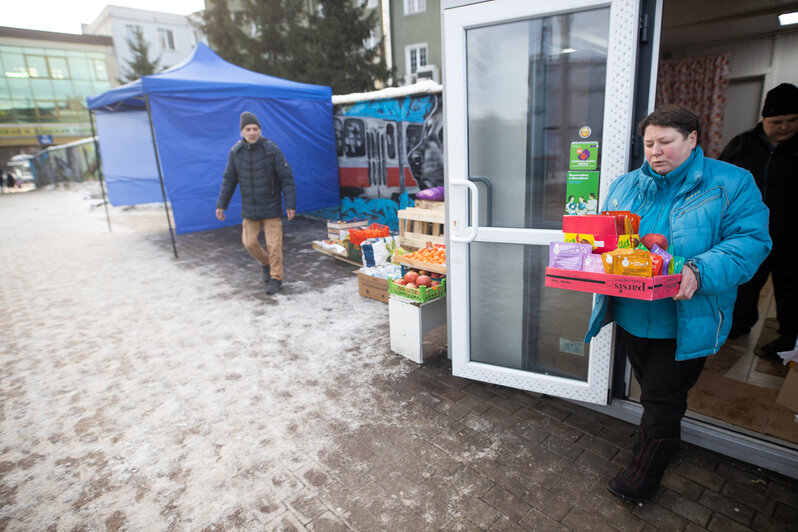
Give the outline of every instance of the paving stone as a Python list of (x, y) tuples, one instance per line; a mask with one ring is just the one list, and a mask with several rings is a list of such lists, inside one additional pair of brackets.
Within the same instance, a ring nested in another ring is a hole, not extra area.
[(706, 526), (712, 514), (712, 510), (691, 499), (687, 498), (680, 494), (665, 488), (657, 502), (661, 506), (686, 519), (700, 526)]
[(495, 485), (490, 491), (481, 497), (482, 500), (503, 514), (513, 522), (518, 522), (523, 517), (527, 510), (526, 506), (523, 501), (511, 493)]
[(716, 492), (720, 490), (726, 481), (724, 477), (711, 470), (705, 469), (700, 466), (684, 461), (671, 465), (675, 472), (685, 478)]
[[(753, 484), (749, 481), (748, 485), (742, 485), (729, 476), (721, 491), (721, 494), (767, 515), (771, 514), (777, 502), (767, 495), (765, 487), (760, 484)], [(738, 480), (745, 480), (735, 475)]]
[(614, 528), (610, 522), (605, 521), (602, 517), (595, 513), (591, 512), (586, 512), (579, 509), (572, 509), (561, 521), (568, 529), (573, 530), (595, 531), (596, 530), (607, 530)]
[(519, 523), (524, 530), (533, 531), (565, 531), (569, 529), (562, 524), (554, 520), (542, 513), (532, 508), (522, 519), (520, 523)]
[(721, 514), (714, 514), (706, 529), (715, 532), (736, 532), (749, 531), (751, 529), (744, 525)]
[(657, 529), (668, 530), (676, 530), (684, 528), (688, 522), (684, 518), (657, 504), (650, 501), (635, 505), (632, 511), (633, 515), (647, 521), (648, 524)]
[(754, 511), (750, 507), (711, 491), (705, 490), (698, 502), (713, 510), (743, 525), (747, 526), (752, 522)]

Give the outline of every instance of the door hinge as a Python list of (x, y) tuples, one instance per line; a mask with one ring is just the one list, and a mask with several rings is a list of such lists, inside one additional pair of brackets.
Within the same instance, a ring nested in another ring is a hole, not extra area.
[(648, 13), (645, 13), (640, 16), (639, 25), (639, 42), (644, 44), (649, 42), (649, 17)]

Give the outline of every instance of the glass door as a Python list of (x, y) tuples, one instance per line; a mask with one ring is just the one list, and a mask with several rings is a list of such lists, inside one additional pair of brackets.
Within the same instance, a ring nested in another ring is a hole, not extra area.
[[(612, 329), (608, 326), (590, 345), (583, 342), (593, 304), (593, 295), (544, 287), (550, 242), (562, 241), (562, 220), (571, 186), (584, 176), (594, 182), (598, 205), (609, 181), (627, 171), (631, 133), (638, 20), (637, 4), (634, 0), (590, 1), (499, 0), (448, 7), (443, 14), (447, 154), (448, 256), (449, 343), (454, 375), (606, 405), (612, 361)], [(580, 213), (596, 204), (586, 191), (582, 199), (574, 198)]]

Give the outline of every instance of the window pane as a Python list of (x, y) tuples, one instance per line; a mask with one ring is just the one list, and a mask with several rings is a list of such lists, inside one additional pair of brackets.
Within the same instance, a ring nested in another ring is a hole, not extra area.
[(74, 97), (75, 92), (70, 80), (52, 80), (54, 99), (65, 100)]
[[(581, 140), (574, 133), (587, 124), (593, 128), (590, 140), (601, 143), (610, 9), (602, 8), (469, 30), (466, 35), (468, 57), (469, 175), (487, 177), (492, 183), (493, 226), (547, 229), (560, 229), (564, 212), (571, 142)], [(488, 225), (487, 220), (480, 220), (478, 225)]]
[(10, 99), (10, 94), (8, 84), (8, 80), (4, 76), (0, 76), (0, 98), (5, 99)]
[(5, 72), (4, 73), (6, 77), (19, 78), (27, 78), (29, 75), (23, 54), (19, 53), (2, 53), (2, 60)]
[(0, 122), (9, 122), (14, 121), (14, 112), (13, 105), (10, 99), (0, 99)]
[(31, 78), (50, 78), (46, 60), (44, 56), (26, 55), (27, 66), (28, 72)]
[(68, 57), (69, 68), (73, 79), (80, 80), (90, 80), (92, 77), (88, 62), (85, 57)]
[(36, 104), (38, 111), (38, 116), (40, 120), (45, 121), (51, 121), (55, 119), (56, 115), (55, 106), (55, 102), (51, 100), (37, 100)]
[(108, 75), (106, 65), (104, 58), (100, 59), (95, 58), (91, 59), (94, 75), (94, 80), (108, 80)]
[(84, 99), (88, 96), (94, 95), (94, 90), (91, 81), (75, 81), (73, 83), (75, 91), (75, 97)]
[(68, 79), (71, 77), (69, 73), (67, 62), (65, 58), (55, 57), (49, 57), (48, 59), (50, 70), (51, 78), (59, 80), (64, 79)]
[(419, 49), (419, 59), (418, 64), (419, 66), (423, 66), (427, 65), (427, 49), (426, 47), (422, 47), (420, 48)]
[(53, 99), (54, 95), (52, 83), (49, 79), (32, 79), (30, 82), (32, 89), (33, 93), (33, 97), (38, 100), (39, 99)]
[(32, 92), (29, 79), (23, 79), (7, 78), (6, 80), (8, 84), (10, 95), (12, 99), (29, 98)]
[(35, 107), (32, 99), (27, 99), (25, 100), (12, 100), (14, 111), (19, 119), (23, 121), (31, 121), (35, 119), (36, 113)]
[(93, 81), (92, 84), (92, 93), (88, 95), (94, 95), (99, 94), (108, 90), (112, 87), (109, 81)]

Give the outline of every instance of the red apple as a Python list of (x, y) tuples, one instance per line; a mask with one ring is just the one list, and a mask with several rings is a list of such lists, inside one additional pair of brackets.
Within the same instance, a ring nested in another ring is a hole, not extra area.
[(410, 270), (405, 274), (404, 279), (409, 283), (415, 283), (419, 275), (416, 271)]
[(439, 281), (435, 280), (433, 280), (429, 286), (433, 288), (440, 285)]
[(650, 233), (645, 235), (641, 239), (641, 241), (648, 250), (652, 249), (654, 244), (657, 244), (662, 250), (667, 251), (668, 247), (668, 240), (664, 235), (656, 233)]
[(396, 285), (404, 286), (408, 282), (403, 278), (398, 278), (400, 279), (396, 279), (392, 282)]
[(416, 289), (419, 287), (414, 283), (408, 283), (404, 286), (406, 286), (406, 288)]
[(426, 275), (419, 275), (417, 279), (416, 284), (420, 286), (430, 286), (430, 285), (432, 281), (431, 277), (430, 277)]

